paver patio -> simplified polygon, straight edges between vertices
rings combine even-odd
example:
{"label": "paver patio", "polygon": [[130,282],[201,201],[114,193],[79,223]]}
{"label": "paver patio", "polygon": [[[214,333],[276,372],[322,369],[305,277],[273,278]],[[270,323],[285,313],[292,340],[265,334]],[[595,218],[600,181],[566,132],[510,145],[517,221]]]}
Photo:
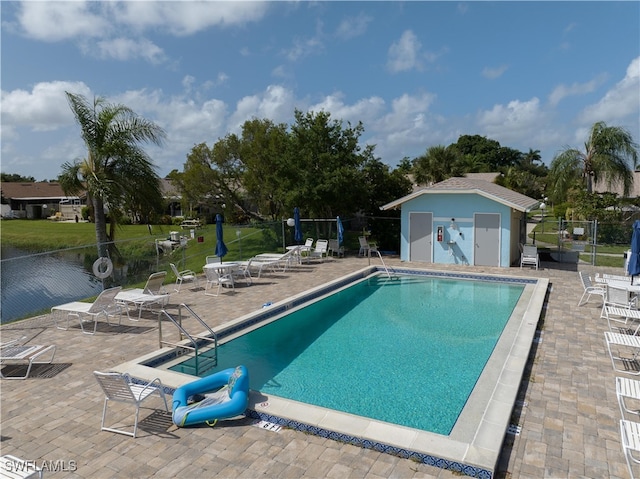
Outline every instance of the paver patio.
{"label": "paver patio", "polygon": [[[37,367],[29,380],[0,382],[0,453],[13,455],[45,466],[45,477],[96,478],[151,477],[296,477],[437,478],[456,477],[460,475],[389,455],[286,429],[276,433],[251,426],[251,420],[223,421],[215,427],[175,428],[169,416],[161,412],[162,401],[148,401],[157,411],[142,408],[138,439],[99,430],[104,397],[91,371],[104,370],[158,349],[157,318],[147,312],[139,323],[123,318],[121,327],[100,324],[96,336],[83,335],[77,327],[64,331],[55,328],[49,314],[0,327],[3,342],[24,336],[33,344],[57,344],[54,366]],[[615,377],[603,340],[608,323],[600,318],[600,303],[595,299],[580,307],[576,306],[582,292],[576,268],[591,270],[591,266],[543,263],[541,270],[410,264],[411,267],[550,278],[548,300],[539,324],[540,340],[535,343],[520,394],[522,401],[514,409],[513,422],[522,427],[519,436],[507,435],[496,476],[510,478],[629,477],[621,449],[618,426],[620,415],[615,396]],[[183,285],[181,292],[171,294],[170,304],[187,303],[212,327],[262,307],[265,302],[275,302],[368,265],[368,259],[348,257],[299,267],[285,273],[264,276],[249,287],[238,286],[236,294],[212,297]],[[408,266],[393,258],[384,258],[388,266]],[[622,267],[602,271],[621,274]],[[123,416],[130,411],[122,407]]]}

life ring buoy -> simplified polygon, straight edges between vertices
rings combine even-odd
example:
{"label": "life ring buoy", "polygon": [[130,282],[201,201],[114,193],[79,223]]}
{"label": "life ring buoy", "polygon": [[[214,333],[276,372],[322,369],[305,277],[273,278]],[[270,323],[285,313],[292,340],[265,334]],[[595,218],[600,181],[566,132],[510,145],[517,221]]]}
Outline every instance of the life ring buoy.
{"label": "life ring buoy", "polygon": [[113,270],[113,265],[111,260],[107,257],[99,257],[93,264],[93,273],[96,277],[100,279],[104,279],[110,276]]}

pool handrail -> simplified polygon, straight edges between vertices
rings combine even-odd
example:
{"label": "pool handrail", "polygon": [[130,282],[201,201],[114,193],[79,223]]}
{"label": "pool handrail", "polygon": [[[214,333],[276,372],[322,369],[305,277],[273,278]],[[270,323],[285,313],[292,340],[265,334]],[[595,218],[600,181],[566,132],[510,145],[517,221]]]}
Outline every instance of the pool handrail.
{"label": "pool handrail", "polygon": [[[213,367],[217,366],[217,352],[218,340],[217,335],[188,305],[181,303],[178,308],[178,315],[179,319],[177,320],[163,308],[161,311],[179,330],[181,339],[178,343],[174,342],[163,340],[162,335],[162,320],[159,321],[159,346],[161,349],[164,345],[182,349],[186,349],[193,352],[195,361],[195,374],[199,376],[200,370],[199,351],[203,342],[213,343],[213,348],[214,354],[212,358],[208,356],[206,362],[209,367]],[[194,334],[189,334],[182,325],[182,308],[186,309],[188,313],[202,325],[208,333]],[[185,337],[191,345],[185,344]]]}

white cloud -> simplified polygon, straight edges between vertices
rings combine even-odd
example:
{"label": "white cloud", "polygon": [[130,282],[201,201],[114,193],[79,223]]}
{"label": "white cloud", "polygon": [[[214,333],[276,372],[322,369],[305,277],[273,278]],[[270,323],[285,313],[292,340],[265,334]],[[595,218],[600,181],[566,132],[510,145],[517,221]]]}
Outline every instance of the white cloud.
{"label": "white cloud", "polygon": [[30,37],[40,40],[53,42],[78,37],[101,37],[111,30],[111,22],[102,15],[102,2],[80,1],[52,1],[30,2],[20,2],[17,18],[25,34]]}
{"label": "white cloud", "polygon": [[415,69],[421,69],[422,65],[420,57],[421,44],[417,37],[411,30],[406,30],[402,35],[400,39],[389,47],[387,67],[393,73]]}
{"label": "white cloud", "polygon": [[373,97],[362,99],[351,105],[345,104],[343,100],[344,96],[342,93],[338,92],[324,98],[321,102],[309,106],[309,110],[315,112],[324,111],[331,114],[332,119],[350,122],[354,126],[360,121],[365,121],[365,119],[372,119],[378,117],[383,111],[385,104],[384,100],[380,97]]}
{"label": "white cloud", "polygon": [[[422,45],[415,34],[410,30],[406,30],[401,36],[399,40],[391,45],[388,50],[387,69],[393,73],[412,70],[423,70],[425,66],[425,61],[432,63],[439,57],[441,53],[435,53],[428,51],[422,49]],[[446,48],[441,51],[445,52]]]}
{"label": "white cloud", "polygon": [[81,82],[70,82],[56,81],[54,82],[36,84],[31,91],[19,90],[8,92],[2,91],[1,97],[2,109],[2,128],[28,126],[34,131],[43,131],[54,130],[63,126],[67,126],[73,123],[73,115],[67,101],[66,91],[83,95],[87,98],[91,98],[90,88]]}
{"label": "white cloud", "polygon": [[295,61],[323,50],[324,46],[320,39],[317,37],[312,37],[308,38],[298,38],[294,39],[293,46],[283,52],[289,61]]}
{"label": "white cloud", "polygon": [[164,1],[151,2],[147,1],[125,1],[111,4],[111,12],[117,22],[131,27],[139,31],[161,28],[174,35],[181,36],[190,35],[214,26],[242,25],[260,20],[266,13],[269,7],[269,2],[254,2],[242,1],[238,2],[224,1],[219,2],[205,1],[172,2]]}
{"label": "white cloud", "polygon": [[547,126],[548,114],[541,108],[539,99],[534,97],[527,101],[514,100],[505,105],[496,105],[490,110],[480,112],[477,116],[476,121],[481,133],[502,143],[500,144],[523,150],[536,144],[536,149],[541,149],[541,145],[548,144],[550,133]]}
{"label": "white cloud", "polygon": [[245,96],[237,102],[236,109],[231,115],[228,121],[227,127],[228,131],[238,133],[245,121],[250,120],[255,117],[261,119],[266,118],[271,120],[275,123],[288,122],[293,112],[295,103],[293,92],[279,85],[269,85],[264,92],[260,95]]}
{"label": "white cloud", "polygon": [[630,118],[630,120],[635,122],[636,128],[638,124],[638,115],[640,111],[640,57],[636,57],[631,62],[627,69],[625,77],[610,90],[596,104],[586,107],[579,116],[580,122],[593,123],[600,121],[608,122],[612,120],[618,121],[623,118]]}
{"label": "white cloud", "polygon": [[486,78],[490,79],[494,79],[498,78],[504,74],[504,72],[509,68],[505,65],[500,65],[502,66],[492,68],[488,67],[485,67],[482,72],[482,75]]}
{"label": "white cloud", "polygon": [[603,74],[588,82],[584,83],[573,83],[572,85],[568,86],[562,84],[556,87],[550,95],[548,101],[551,106],[556,106],[560,101],[569,96],[580,95],[591,93],[606,80],[606,75]]}
{"label": "white cloud", "polygon": [[369,23],[373,21],[373,17],[361,13],[355,17],[345,18],[339,25],[335,33],[336,37],[346,40],[352,38],[362,35],[366,32]]}
{"label": "white cloud", "polygon": [[84,46],[82,51],[86,54],[95,55],[100,58],[111,58],[122,61],[134,60],[140,58],[155,64],[161,63],[166,57],[162,49],[147,39],[142,39],[136,40],[129,38],[120,37],[98,41],[95,46]]}

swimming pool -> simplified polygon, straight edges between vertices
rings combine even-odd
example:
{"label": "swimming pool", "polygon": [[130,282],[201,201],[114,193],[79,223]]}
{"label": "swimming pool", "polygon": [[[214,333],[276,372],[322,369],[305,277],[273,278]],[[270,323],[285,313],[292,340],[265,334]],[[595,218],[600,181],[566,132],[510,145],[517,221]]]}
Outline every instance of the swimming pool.
{"label": "swimming pool", "polygon": [[[492,477],[497,464],[525,368],[536,332],[536,327],[543,308],[549,283],[549,279],[427,270],[408,267],[395,267],[394,272],[400,274],[412,274],[428,278],[445,278],[500,282],[525,285],[523,291],[488,360],[449,435],[444,435],[342,412],[252,390],[248,413],[253,417],[272,422],[300,431],[395,455],[438,467],[454,470],[475,477]],[[233,319],[216,329],[221,344],[295,310],[316,299],[339,292],[345,287],[377,273],[382,268],[370,266],[275,303],[271,307]],[[160,377],[168,392],[184,383],[192,381],[194,377],[167,370],[167,361],[176,360],[176,354],[163,349],[116,366],[115,370],[128,372],[136,377],[147,379]]]}
{"label": "swimming pool", "polygon": [[[390,279],[379,276],[363,280],[224,344],[218,348],[218,366],[206,374],[245,364],[250,372],[251,389],[264,393],[396,424],[446,435],[450,433],[524,288],[522,284],[404,275]],[[188,373],[193,370],[191,358],[173,366],[170,370]]]}

